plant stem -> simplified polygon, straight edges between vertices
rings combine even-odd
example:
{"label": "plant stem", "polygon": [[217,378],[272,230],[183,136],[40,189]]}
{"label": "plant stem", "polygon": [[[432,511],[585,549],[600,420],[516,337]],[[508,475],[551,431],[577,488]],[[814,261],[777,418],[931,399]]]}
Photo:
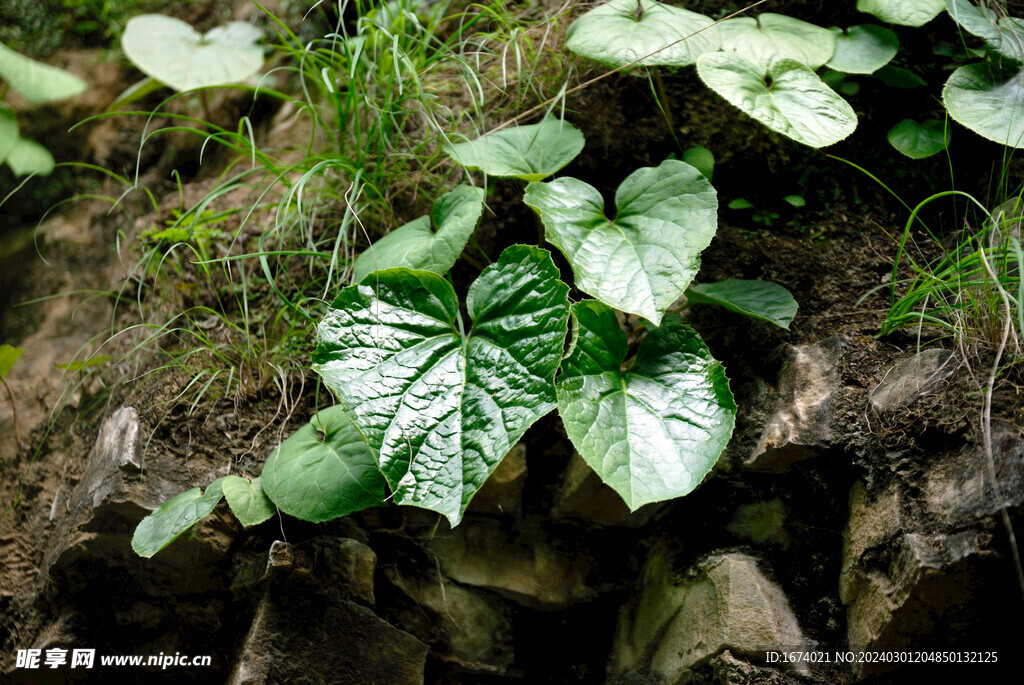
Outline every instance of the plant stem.
{"label": "plant stem", "polygon": [[661,70],[657,67],[652,67],[650,71],[658,100],[658,103],[669,129],[673,136],[675,135],[675,127],[671,108],[663,80],[661,74]]}

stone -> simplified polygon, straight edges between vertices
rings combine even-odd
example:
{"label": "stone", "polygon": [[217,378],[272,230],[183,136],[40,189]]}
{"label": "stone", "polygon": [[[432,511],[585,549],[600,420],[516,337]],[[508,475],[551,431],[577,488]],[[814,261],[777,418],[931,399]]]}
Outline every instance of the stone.
{"label": "stone", "polygon": [[514,661],[512,611],[505,602],[491,593],[472,589],[444,578],[438,574],[429,574],[425,577],[404,574],[394,567],[383,570],[390,583],[411,601],[411,606],[398,612],[398,623],[432,647],[434,655],[472,671],[505,675]]}
{"label": "stone", "polygon": [[535,527],[523,524],[513,533],[506,530],[497,519],[482,518],[466,520],[450,533],[441,534],[430,543],[430,548],[437,556],[446,576],[463,584],[490,589],[518,603],[544,610],[556,610],[591,597],[594,593],[584,584],[589,567],[584,558],[572,549],[562,549]]}
{"label": "stone", "polygon": [[526,445],[521,442],[516,444],[502,460],[470,502],[468,512],[487,513],[519,517],[522,513],[522,498],[527,476]]}
{"label": "stone", "polygon": [[795,463],[815,456],[832,446],[833,437],[830,425],[835,397],[839,389],[839,366],[846,343],[839,337],[832,337],[813,345],[792,346],[788,348],[785,361],[779,376],[775,408],[768,420],[760,439],[746,462],[748,467],[760,470],[783,471]]}
{"label": "stone", "polygon": [[879,413],[910,405],[919,397],[935,390],[941,382],[950,376],[956,367],[953,361],[953,353],[947,350],[936,348],[922,351],[897,364],[887,371],[881,382],[870,392],[869,399],[872,407]]}
{"label": "stone", "polygon": [[647,524],[654,515],[665,506],[664,502],[647,504],[633,513],[615,491],[603,483],[597,474],[578,453],[573,453],[566,468],[556,498],[552,513],[555,519],[574,518],[605,526],[642,527]]}
{"label": "stone", "polygon": [[[621,610],[610,665],[610,679],[620,678],[629,673],[649,673],[665,684],[683,682],[693,670],[726,651],[754,660],[764,660],[767,649],[801,650],[807,648],[808,643],[782,590],[762,574],[754,557],[740,553],[713,554],[704,558],[686,575],[674,573],[671,560],[661,551],[654,551],[648,559],[639,596]],[[807,664],[790,664],[800,674],[810,673]]]}

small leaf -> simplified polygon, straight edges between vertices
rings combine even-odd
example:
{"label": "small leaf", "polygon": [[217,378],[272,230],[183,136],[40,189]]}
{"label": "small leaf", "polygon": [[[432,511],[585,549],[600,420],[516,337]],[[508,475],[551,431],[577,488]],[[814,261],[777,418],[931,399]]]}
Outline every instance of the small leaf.
{"label": "small leaf", "polygon": [[732,210],[740,210],[752,208],[755,206],[747,200],[743,198],[736,198],[728,203],[727,207]]}
{"label": "small leaf", "polygon": [[4,106],[0,105],[0,162],[4,161],[15,146],[20,138],[19,130],[14,112],[10,109]]}
{"label": "small leaf", "polygon": [[5,81],[27,101],[32,104],[40,104],[72,97],[85,91],[88,86],[84,80],[69,72],[31,59],[20,54],[0,43],[0,78]]}
{"label": "small leaf", "polygon": [[198,487],[179,494],[161,505],[140,522],[134,533],[131,544],[134,551],[142,557],[149,558],[172,542],[183,533],[211,513],[223,497],[222,485],[225,478],[219,478],[208,485],[205,493]]}
{"label": "small leaf", "polygon": [[571,162],[582,151],[585,141],[582,133],[570,123],[549,116],[537,124],[513,127],[483,136],[475,140],[446,146],[446,152],[455,161],[465,167],[479,170],[490,176],[519,178],[528,181],[539,181],[557,172]]}
{"label": "small leaf", "polygon": [[224,495],[232,512],[244,527],[249,527],[260,524],[276,514],[276,509],[262,489],[261,478],[257,477],[251,481],[245,478],[229,475],[223,480],[222,487]]}
{"label": "small leaf", "polygon": [[715,283],[691,285],[687,292],[687,299],[690,304],[715,304],[735,312],[771,323],[787,330],[797,312],[798,306],[791,293],[785,287],[769,281],[755,280],[728,279]]}
{"label": "small leaf", "polygon": [[887,137],[889,142],[896,150],[913,159],[924,159],[942,151],[949,145],[951,134],[943,121],[935,120],[926,121],[920,124],[910,119],[904,119],[889,130]]}
{"label": "small leaf", "polygon": [[462,185],[438,199],[429,216],[423,216],[398,228],[377,241],[357,258],[353,266],[353,282],[359,283],[369,272],[397,267],[427,270],[442,274],[448,271],[454,265],[480,220],[484,206],[484,189]]}
{"label": "small leaf", "polygon": [[889,63],[898,52],[899,44],[897,35],[889,29],[873,25],[856,25],[848,28],[846,32],[836,28],[831,29],[835,35],[835,51],[827,66],[837,71],[848,73],[871,74]]}
{"label": "small leaf", "polygon": [[5,378],[10,372],[17,360],[22,356],[24,349],[19,347],[14,347],[8,344],[0,345],[0,378]]}
{"label": "small leaf", "polygon": [[586,300],[573,306],[578,329],[577,349],[564,361],[558,383],[558,408],[568,436],[581,456],[633,511],[648,503],[686,495],[695,488],[712,468],[728,442],[735,424],[736,406],[722,365],[714,359],[696,332],[673,315],[661,327],[651,330],[641,343],[632,368],[622,371],[628,348],[626,336],[619,327],[613,311],[601,303]]}
{"label": "small leaf", "polygon": [[605,216],[603,198],[598,190],[577,179],[563,178],[547,183],[530,183],[523,200],[540,215],[545,228],[545,237],[565,255],[572,267],[578,288],[623,311],[638,314],[657,324],[671,304],[682,295],[699,268],[699,255],[709,244],[717,229],[717,198],[714,188],[697,169],[681,161],[667,160],[657,167],[640,168],[625,179],[616,192],[617,215],[611,221]]}
{"label": "small leaf", "polygon": [[637,0],[611,0],[583,14],[570,26],[566,34],[566,47],[576,54],[609,66],[620,67],[639,60],[638,66],[686,66],[694,63],[699,54],[720,49],[720,39],[713,21],[704,15],[650,0],[641,0],[639,13]]}
{"label": "small leaf", "polygon": [[769,128],[798,142],[817,148],[831,145],[847,137],[855,130],[857,123],[856,115],[848,103],[832,90],[808,67],[792,60],[782,59],[773,62],[767,74],[771,86],[766,83],[766,73],[753,63],[738,54],[721,52],[702,55],[698,60],[697,67],[700,78],[712,89],[731,103]]}
{"label": "small leaf", "polygon": [[919,76],[908,70],[898,67],[887,65],[874,73],[879,78],[888,86],[901,89],[915,89],[921,87],[926,86],[927,82]]}
{"label": "small leaf", "polygon": [[470,334],[464,334],[459,304],[451,284],[436,273],[399,268],[381,271],[342,291],[319,326],[320,345],[314,356],[314,367],[348,410],[372,449],[397,501],[442,513],[454,527],[460,520],[472,497],[530,425],[555,407],[554,376],[561,360],[568,319],[568,289],[546,250],[517,244],[506,249],[496,263],[486,268],[469,289],[465,307],[474,323]]}
{"label": "small leaf", "polygon": [[857,0],[857,11],[868,13],[885,22],[905,26],[920,27],[932,20],[945,8],[945,0]]}
{"label": "small leaf", "polygon": [[711,179],[712,181],[715,162],[714,154],[705,147],[696,146],[687,149],[683,154],[682,160],[700,171],[710,183]]}
{"label": "small leaf", "polygon": [[783,200],[790,205],[795,208],[801,208],[807,205],[804,197],[799,195],[788,195],[783,198]]}
{"label": "small leaf", "polygon": [[201,35],[185,22],[175,18],[156,14],[145,14],[134,17],[127,22],[121,42],[122,48],[129,60],[145,74],[178,91],[240,82],[254,75],[263,66],[263,48],[257,44],[263,34],[256,27],[244,22],[231,22]]}
{"label": "small leaf", "polygon": [[324,522],[384,503],[385,482],[378,470],[373,453],[358,429],[341,407],[335,406],[321,411],[280,445],[265,462],[261,477],[262,490],[282,512],[306,521]]}
{"label": "small leaf", "polygon": [[20,138],[9,152],[5,160],[8,165],[16,176],[21,176],[30,174],[47,175],[51,173],[55,165],[54,157],[45,147],[29,139]]}
{"label": "small leaf", "polygon": [[1019,72],[1019,65],[1015,68],[1001,68],[989,63],[979,63],[961,66],[949,77],[942,91],[942,99],[951,117],[959,123],[989,140],[1012,147],[1024,147],[1024,108],[1020,107],[1024,99],[1024,72]]}
{"label": "small leaf", "polygon": [[811,68],[821,67],[832,57],[835,47],[835,38],[830,30],[784,15],[765,13],[756,17],[736,17],[719,23],[723,51],[743,55],[764,71],[776,60],[783,59],[793,60]]}
{"label": "small leaf", "polygon": [[101,365],[109,362],[111,356],[105,355],[100,355],[84,360],[78,360],[62,364],[57,364],[56,368],[64,370],[69,370],[75,372],[85,368]]}

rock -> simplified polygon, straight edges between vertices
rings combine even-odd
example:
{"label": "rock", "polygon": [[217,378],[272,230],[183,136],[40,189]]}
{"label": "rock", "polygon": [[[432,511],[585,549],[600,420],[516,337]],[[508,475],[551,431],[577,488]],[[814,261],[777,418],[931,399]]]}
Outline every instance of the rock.
{"label": "rock", "polygon": [[768,421],[760,439],[746,463],[748,467],[760,470],[782,471],[797,462],[817,455],[832,445],[831,415],[839,381],[839,366],[845,344],[840,337],[832,337],[813,345],[793,346],[788,349],[787,356],[779,377],[775,409]]}
{"label": "rock", "polygon": [[423,683],[428,647],[412,636],[390,625],[368,609],[348,600],[340,599],[330,588],[329,578],[308,572],[295,564],[302,554],[284,543],[275,543],[269,555],[266,579],[266,592],[259,604],[229,681],[233,685],[294,682],[374,683],[378,685],[419,685]]}
{"label": "rock", "polygon": [[632,512],[619,495],[612,489],[603,483],[600,478],[578,453],[573,453],[562,479],[552,514],[556,518],[575,518],[606,526],[640,527],[646,524],[661,509],[665,506],[664,502],[652,503]]}
{"label": "rock", "polygon": [[516,444],[500,463],[471,501],[468,510],[479,513],[502,514],[518,517],[522,512],[522,497],[527,475],[526,452],[525,444],[521,442]]}
{"label": "rock", "polygon": [[935,390],[938,385],[952,374],[955,369],[952,352],[937,348],[922,351],[892,367],[886,374],[882,381],[870,392],[869,399],[872,406],[878,413],[910,405],[919,397]]}
{"label": "rock", "polygon": [[504,675],[514,661],[512,611],[501,599],[490,593],[473,590],[435,574],[431,577],[420,577],[402,574],[396,567],[385,568],[385,575],[392,584],[412,602],[409,608],[399,612],[399,624],[430,645],[437,656],[472,671]]}
{"label": "rock", "polygon": [[[768,648],[800,650],[808,646],[783,591],[761,573],[754,558],[740,553],[717,554],[706,557],[686,576],[674,574],[671,562],[664,553],[655,551],[648,560],[639,597],[621,611],[613,649],[609,675],[613,680],[631,672],[650,673],[666,684],[683,681],[691,671],[725,651],[762,661]],[[801,674],[809,673],[806,664],[789,664]]]}
{"label": "rock", "polygon": [[440,535],[430,543],[430,548],[438,557],[444,573],[450,578],[464,584],[493,590],[521,604],[544,610],[556,610],[590,597],[594,594],[584,585],[589,566],[577,551],[561,549],[538,530],[528,525],[521,525],[514,535],[506,531],[496,519],[475,519],[466,521],[446,535]]}
{"label": "rock", "polygon": [[778,499],[765,502],[759,502],[742,506],[738,508],[731,522],[726,526],[726,530],[737,537],[748,540],[757,545],[769,543],[787,547],[791,540],[784,527],[787,514],[785,505]]}
{"label": "rock", "polygon": [[727,650],[712,658],[704,665],[696,669],[687,681],[687,685],[798,685],[807,682],[790,675],[770,668],[756,665],[736,657]]}
{"label": "rock", "polygon": [[[59,578],[68,590],[81,587],[88,576],[75,571],[79,566],[98,562],[109,568],[126,568],[136,575],[150,594],[178,594],[221,588],[223,584],[220,572],[213,564],[225,556],[233,538],[232,530],[212,516],[197,524],[191,533],[163,550],[153,563],[141,564],[129,544],[137,523],[159,505],[188,488],[140,470],[142,463],[139,453],[139,422],[136,410],[127,406],[119,409],[104,421],[89,456],[84,474],[64,504],[55,501],[52,507],[58,526],[44,558],[44,578]],[[203,485],[217,477],[210,473]]]}

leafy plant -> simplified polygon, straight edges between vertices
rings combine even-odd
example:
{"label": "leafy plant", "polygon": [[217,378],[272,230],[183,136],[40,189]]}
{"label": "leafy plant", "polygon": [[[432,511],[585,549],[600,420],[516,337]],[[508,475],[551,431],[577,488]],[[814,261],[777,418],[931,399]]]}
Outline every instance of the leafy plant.
{"label": "leafy plant", "polygon": [[[31,104],[41,104],[72,97],[84,91],[88,85],[81,79],[67,71],[27,58],[0,43],[0,77],[4,82],[2,93],[10,86]],[[55,162],[51,153],[41,144],[21,136],[14,112],[6,105],[0,103],[0,162],[6,162],[16,176],[31,174],[47,175],[53,170]]]}

